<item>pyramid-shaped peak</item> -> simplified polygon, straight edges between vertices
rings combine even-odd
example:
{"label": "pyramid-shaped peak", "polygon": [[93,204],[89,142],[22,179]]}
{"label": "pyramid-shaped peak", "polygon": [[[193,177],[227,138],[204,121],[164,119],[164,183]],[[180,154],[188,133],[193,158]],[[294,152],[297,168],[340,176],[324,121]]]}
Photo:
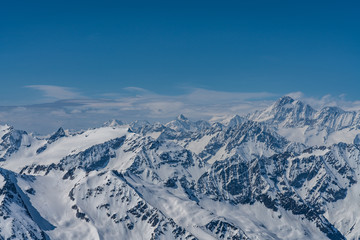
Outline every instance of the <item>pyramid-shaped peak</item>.
{"label": "pyramid-shaped peak", "polygon": [[342,109],[336,106],[328,106],[323,108],[322,107],[321,112],[336,113],[342,113],[346,112]]}
{"label": "pyramid-shaped peak", "polygon": [[310,113],[311,111],[311,114],[315,112],[315,110],[309,105],[305,103],[300,100],[295,100],[289,96],[284,96],[279,99],[271,106],[268,108],[271,109],[273,111],[283,111],[287,109],[293,109],[296,111],[305,111]]}
{"label": "pyramid-shaped peak", "polygon": [[277,106],[283,106],[287,104],[292,104],[295,100],[289,96],[284,96],[280,98],[276,103]]}
{"label": "pyramid-shaped peak", "polygon": [[261,122],[271,122],[276,124],[280,126],[303,126],[309,124],[311,120],[316,112],[312,107],[306,104],[299,100],[295,100],[289,96],[283,96],[265,110],[257,112],[251,116],[250,115],[250,120]]}
{"label": "pyramid-shaped peak", "polygon": [[65,131],[64,130],[61,126],[56,132],[55,134],[58,135],[65,135]]}
{"label": "pyramid-shaped peak", "polygon": [[178,115],[177,120],[182,121],[188,121],[188,117],[187,119],[183,114],[179,114],[181,115]]}
{"label": "pyramid-shaped peak", "polygon": [[229,118],[229,121],[227,125],[229,126],[227,127],[234,127],[234,126],[242,124],[244,122],[244,118],[242,118],[242,117],[238,115],[234,115],[230,120]]}
{"label": "pyramid-shaped peak", "polygon": [[52,134],[48,140],[49,145],[50,144],[53,142],[54,142],[60,138],[64,137],[65,135],[66,137],[66,134],[63,128],[61,126],[53,135]]}
{"label": "pyramid-shaped peak", "polygon": [[230,118],[232,119],[236,119],[239,120],[243,118],[237,114],[234,115]]}
{"label": "pyramid-shaped peak", "polygon": [[120,120],[115,119],[111,120],[107,122],[104,123],[104,126],[107,127],[115,127],[119,126],[124,125],[124,124],[125,123]]}
{"label": "pyramid-shaped peak", "polygon": [[150,125],[150,123],[146,120],[136,120],[132,122],[131,121],[130,126],[139,126]]}

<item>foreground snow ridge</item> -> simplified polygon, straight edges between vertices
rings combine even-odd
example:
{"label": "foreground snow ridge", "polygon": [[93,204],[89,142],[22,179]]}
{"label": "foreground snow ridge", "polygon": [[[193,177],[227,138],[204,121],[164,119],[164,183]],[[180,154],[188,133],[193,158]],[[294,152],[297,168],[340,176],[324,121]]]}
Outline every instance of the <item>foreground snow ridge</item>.
{"label": "foreground snow ridge", "polygon": [[71,132],[61,128],[49,137],[36,137],[21,130],[16,130],[7,125],[0,126],[0,239],[205,239],[360,239],[360,112],[350,112],[334,107],[326,107],[317,111],[303,102],[284,96],[266,109],[244,116],[235,116],[222,122],[191,121],[182,115],[166,124],[137,121],[127,124],[117,120],[108,122],[102,127],[79,132]]}

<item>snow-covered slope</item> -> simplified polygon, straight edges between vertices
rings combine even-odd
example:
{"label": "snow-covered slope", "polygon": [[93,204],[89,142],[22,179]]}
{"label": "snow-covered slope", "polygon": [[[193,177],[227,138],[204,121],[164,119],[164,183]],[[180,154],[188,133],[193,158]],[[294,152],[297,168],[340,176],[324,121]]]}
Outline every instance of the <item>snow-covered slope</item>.
{"label": "snow-covered slope", "polygon": [[118,120],[109,121],[101,127],[79,132],[70,132],[61,128],[46,137],[37,137],[6,125],[0,127],[0,239],[324,239],[360,239],[360,187],[359,183],[360,169],[360,112],[349,112],[333,107],[326,107],[318,111],[300,101],[284,96],[267,109],[245,116],[235,116],[220,122],[192,121],[181,115],[167,124],[138,121],[127,124]]}
{"label": "snow-covered slope", "polygon": [[353,143],[354,138],[360,133],[360,111],[345,111],[337,107],[325,107],[317,111],[310,106],[301,102],[301,101],[292,99],[291,97],[286,96],[281,98],[276,102],[263,111],[258,111],[247,116],[251,120],[263,123],[276,129],[277,133],[285,137],[289,140],[295,142],[300,142],[309,145],[325,145],[329,146],[339,142]]}

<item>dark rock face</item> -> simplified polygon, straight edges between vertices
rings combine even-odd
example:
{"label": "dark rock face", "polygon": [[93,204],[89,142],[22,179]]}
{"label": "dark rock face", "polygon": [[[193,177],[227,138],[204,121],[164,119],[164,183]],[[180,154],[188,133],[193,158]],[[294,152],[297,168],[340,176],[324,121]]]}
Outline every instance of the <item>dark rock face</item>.
{"label": "dark rock face", "polygon": [[207,224],[206,224],[205,228],[209,230],[213,233],[216,238],[221,239],[243,240],[248,240],[251,238],[248,238],[246,234],[240,229],[232,224],[222,220],[212,220],[212,221]]}
{"label": "dark rock face", "polygon": [[[234,157],[228,160],[220,162],[216,162],[212,165],[211,169],[200,177],[197,183],[197,192],[208,196],[217,201],[229,201],[235,204],[251,204],[257,201],[261,202],[267,207],[276,211],[280,206],[296,215],[303,215],[309,220],[315,222],[318,227],[332,239],[345,239],[342,235],[323,215],[325,202],[334,202],[345,198],[347,192],[347,188],[356,182],[356,177],[347,162],[335,158],[334,152],[351,151],[353,147],[342,144],[332,146],[323,156],[311,156],[303,158],[290,156],[289,154],[280,154],[267,158],[254,159],[250,161],[246,161],[238,157]],[[347,187],[342,186],[338,181],[341,177],[346,183]],[[304,152],[309,153],[318,149],[311,148]],[[317,181],[315,185],[310,184],[314,179]],[[301,196],[298,192],[306,193]]]}
{"label": "dark rock face", "polygon": [[50,144],[56,141],[61,138],[66,136],[66,134],[64,130],[62,130],[64,129],[60,127],[48,140],[48,144]]}
{"label": "dark rock face", "polygon": [[354,139],[353,142],[354,144],[359,145],[360,145],[360,134],[357,134]]}
{"label": "dark rock face", "polygon": [[[10,128],[9,132],[2,136],[4,137],[1,138],[0,147],[0,152],[3,151],[6,153],[0,159],[0,161],[4,161],[11,155],[17,151],[18,151],[22,144],[24,135],[25,137],[27,136],[27,132],[18,130],[13,130],[15,129]],[[28,144],[27,147],[29,146]]]}
{"label": "dark rock face", "polygon": [[[2,222],[7,222],[12,227],[5,229],[0,229],[0,237],[2,238],[7,236],[7,239],[29,239],[42,240],[49,239],[47,235],[44,231],[54,229],[55,227],[41,217],[28,200],[28,198],[17,184],[16,174],[10,171],[0,168],[0,177],[4,179],[5,182],[0,189],[0,196],[2,200],[0,203],[0,218]],[[9,237],[9,229],[12,235]],[[15,217],[20,215],[22,217]]]}
{"label": "dark rock face", "polygon": [[[85,186],[86,184],[77,186],[71,191],[72,201],[85,201],[94,203],[95,207],[88,215],[82,212],[77,205],[73,205],[73,209],[77,217],[86,221],[96,215],[100,215],[104,218],[107,218],[118,227],[125,225],[126,227],[126,231],[137,231],[139,224],[144,225],[151,229],[151,233],[147,239],[159,239],[166,234],[170,234],[175,239],[189,239],[193,240],[198,239],[184,228],[175,223],[173,219],[166,217],[161,211],[147,203],[127,182],[123,175],[115,171],[109,173],[107,172],[100,176],[100,179],[107,179],[105,184],[103,180],[101,183],[90,186]],[[85,188],[86,192],[81,191]],[[73,197],[77,195],[77,199]],[[122,209],[126,206],[126,209]]]}

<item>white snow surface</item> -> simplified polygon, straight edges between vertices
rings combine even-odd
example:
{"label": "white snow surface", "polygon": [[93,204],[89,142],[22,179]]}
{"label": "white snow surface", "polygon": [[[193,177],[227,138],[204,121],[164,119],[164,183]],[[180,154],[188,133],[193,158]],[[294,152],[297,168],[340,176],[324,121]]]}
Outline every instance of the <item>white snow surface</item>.
{"label": "white snow surface", "polygon": [[36,164],[40,164],[44,165],[59,162],[63,158],[69,155],[78,153],[87,149],[94,145],[103,143],[110,140],[127,134],[127,128],[123,128],[103,127],[104,128],[92,129],[84,132],[73,136],[65,137],[61,138],[57,141],[49,145],[45,151],[39,154],[36,153],[36,150],[44,144],[45,144],[45,140],[40,140],[32,139],[31,147],[22,149],[22,151],[19,151],[14,154],[5,162],[0,165],[1,167],[12,170],[12,171],[19,172],[23,166],[24,161],[27,165]]}

